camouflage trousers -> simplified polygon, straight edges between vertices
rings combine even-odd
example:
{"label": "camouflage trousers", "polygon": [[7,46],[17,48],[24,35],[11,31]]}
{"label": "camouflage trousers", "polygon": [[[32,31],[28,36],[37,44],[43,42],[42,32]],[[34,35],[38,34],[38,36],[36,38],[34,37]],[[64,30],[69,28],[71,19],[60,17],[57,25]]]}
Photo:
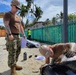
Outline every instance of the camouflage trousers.
{"label": "camouflage trousers", "polygon": [[14,40],[9,40],[7,36],[6,41],[6,48],[8,52],[8,66],[11,67],[11,66],[16,64],[18,60],[19,55],[21,51],[21,41],[19,37],[19,35],[12,35],[14,36]]}

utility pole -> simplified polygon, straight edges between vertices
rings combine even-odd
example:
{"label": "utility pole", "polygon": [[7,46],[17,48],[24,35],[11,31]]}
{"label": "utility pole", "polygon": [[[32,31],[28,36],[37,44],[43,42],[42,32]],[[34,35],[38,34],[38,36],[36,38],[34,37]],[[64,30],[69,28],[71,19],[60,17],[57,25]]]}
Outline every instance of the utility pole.
{"label": "utility pole", "polygon": [[62,32],[62,42],[66,43],[67,41],[68,43],[68,0],[63,0],[63,7],[64,5],[63,12],[64,10],[63,14],[63,16],[64,14],[63,19]]}

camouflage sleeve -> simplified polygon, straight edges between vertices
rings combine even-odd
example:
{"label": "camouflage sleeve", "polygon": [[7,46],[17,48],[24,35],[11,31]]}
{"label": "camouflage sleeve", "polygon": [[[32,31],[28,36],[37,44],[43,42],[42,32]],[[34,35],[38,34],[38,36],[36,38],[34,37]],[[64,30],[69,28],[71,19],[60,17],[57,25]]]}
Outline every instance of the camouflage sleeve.
{"label": "camouflage sleeve", "polygon": [[6,30],[7,34],[11,34],[11,31],[9,25],[10,18],[9,14],[5,14],[3,18],[3,20]]}

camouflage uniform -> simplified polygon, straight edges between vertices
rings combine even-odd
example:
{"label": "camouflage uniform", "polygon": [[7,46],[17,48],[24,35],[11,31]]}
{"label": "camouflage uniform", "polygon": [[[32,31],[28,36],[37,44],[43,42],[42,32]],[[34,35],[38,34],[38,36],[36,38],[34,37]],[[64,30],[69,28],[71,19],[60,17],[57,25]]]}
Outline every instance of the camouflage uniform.
{"label": "camouflage uniform", "polygon": [[18,75],[16,71],[17,70],[22,70],[23,68],[22,67],[17,65],[18,58],[20,54],[21,50],[21,41],[19,35],[21,33],[22,33],[24,38],[25,38],[24,30],[23,26],[24,26],[22,21],[20,17],[20,15],[19,17],[16,13],[20,8],[20,4],[18,0],[12,0],[11,5],[11,11],[5,13],[3,19],[3,20],[5,27],[7,36],[6,37],[6,46],[8,53],[8,66],[10,67],[11,71],[11,75]]}
{"label": "camouflage uniform", "polygon": [[9,53],[7,54],[9,54],[8,57],[9,61],[8,59],[8,66],[10,67],[15,64],[16,64],[16,63],[18,60],[19,55],[21,51],[21,40],[19,36],[20,35],[12,35],[14,36],[14,40],[9,40],[7,35],[6,40],[6,47]]}
{"label": "camouflage uniform", "polygon": [[[23,35],[24,33],[24,31],[22,22],[19,16],[15,14],[10,11],[6,13],[5,12],[3,19],[6,30],[7,35],[6,38],[6,47],[8,51],[8,66],[10,67],[14,65],[15,65],[18,60],[19,55],[21,50],[21,42],[19,36],[19,35],[21,31]],[[14,38],[11,40],[10,41],[9,35],[11,38],[11,34]]]}

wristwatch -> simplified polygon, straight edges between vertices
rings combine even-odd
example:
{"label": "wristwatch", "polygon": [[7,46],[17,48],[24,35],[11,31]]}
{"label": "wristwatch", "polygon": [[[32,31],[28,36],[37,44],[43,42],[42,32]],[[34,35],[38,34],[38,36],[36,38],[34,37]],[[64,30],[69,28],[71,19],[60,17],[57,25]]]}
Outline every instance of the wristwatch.
{"label": "wristwatch", "polygon": [[13,34],[9,34],[7,35],[11,35]]}

